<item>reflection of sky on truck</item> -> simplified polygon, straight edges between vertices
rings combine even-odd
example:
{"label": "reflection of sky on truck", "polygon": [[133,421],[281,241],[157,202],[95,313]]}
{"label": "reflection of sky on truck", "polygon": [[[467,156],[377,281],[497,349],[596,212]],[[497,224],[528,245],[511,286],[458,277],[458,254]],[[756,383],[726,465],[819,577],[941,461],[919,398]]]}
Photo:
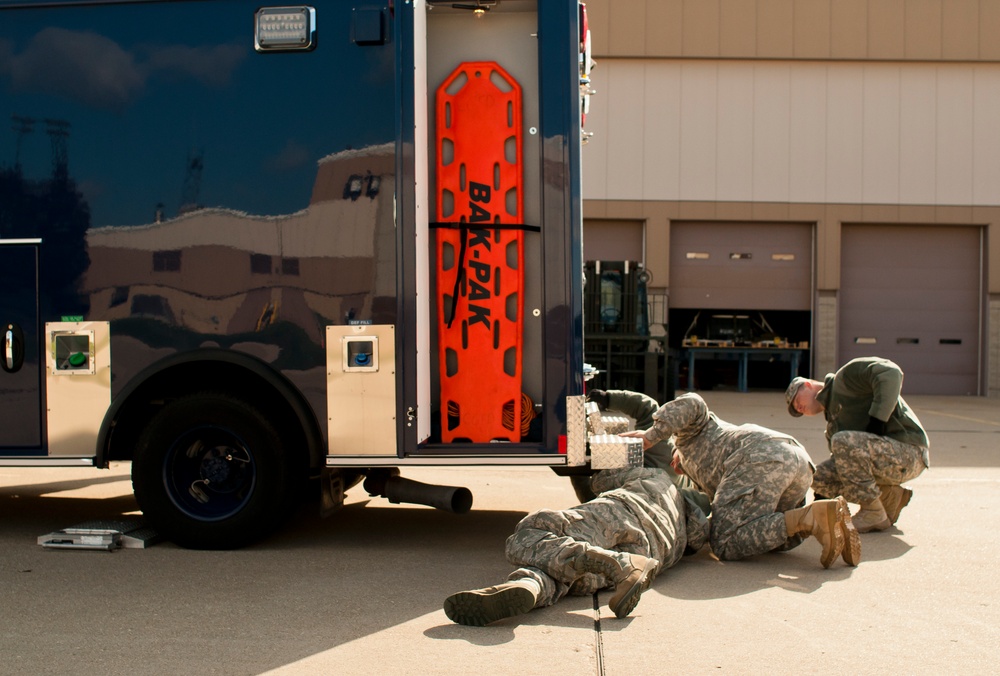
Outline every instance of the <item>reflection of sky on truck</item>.
{"label": "reflection of sky on truck", "polygon": [[[93,226],[128,225],[152,221],[159,203],[168,218],[180,210],[190,157],[202,157],[198,204],[266,215],[292,213],[306,207],[320,157],[349,148],[389,142],[395,137],[392,49],[367,49],[351,43],[350,6],[340,4],[318,7],[319,45],[314,53],[258,54],[253,51],[253,7],[227,2],[64,8],[58,11],[0,12],[0,166],[12,167],[17,156],[26,179],[44,179],[52,174],[50,146],[45,119],[69,121],[67,144],[69,172],[90,206]],[[36,120],[31,130],[18,134],[10,116]],[[234,10],[246,14],[245,28],[231,19]],[[358,99],[358,78],[364,80],[364,100]]]}

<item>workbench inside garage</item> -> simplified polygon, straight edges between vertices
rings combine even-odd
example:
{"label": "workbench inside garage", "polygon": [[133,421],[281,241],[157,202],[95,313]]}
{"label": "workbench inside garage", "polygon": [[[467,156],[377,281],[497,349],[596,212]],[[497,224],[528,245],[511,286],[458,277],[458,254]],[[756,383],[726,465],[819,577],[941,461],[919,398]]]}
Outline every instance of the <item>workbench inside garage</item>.
{"label": "workbench inside garage", "polygon": [[[737,387],[740,392],[748,392],[748,375],[750,361],[785,362],[789,363],[789,373],[788,382],[799,374],[799,366],[808,353],[808,346],[770,345],[700,345],[684,345],[679,352],[680,362],[687,365],[687,389],[691,391],[698,389],[698,382],[696,378],[696,365],[699,360],[728,361],[736,361],[738,365],[737,370]],[[679,389],[679,383],[675,383],[675,389]]]}

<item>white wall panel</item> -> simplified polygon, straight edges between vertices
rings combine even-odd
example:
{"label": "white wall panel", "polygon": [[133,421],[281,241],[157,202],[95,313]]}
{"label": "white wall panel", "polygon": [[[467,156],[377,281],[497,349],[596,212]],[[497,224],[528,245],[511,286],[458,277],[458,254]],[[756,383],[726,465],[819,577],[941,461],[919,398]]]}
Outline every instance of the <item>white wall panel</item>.
{"label": "white wall panel", "polygon": [[679,200],[716,201],[722,198],[716,194],[716,170],[718,130],[718,99],[717,95],[719,63],[714,62],[688,62],[681,65],[681,97],[680,142],[681,171]]}
{"label": "white wall panel", "polygon": [[720,69],[718,81],[718,117],[717,186],[718,194],[725,194],[730,201],[752,201],[754,197],[754,160],[755,156],[754,137],[754,70],[751,64],[743,63]]}
{"label": "white wall panel", "polygon": [[862,157],[862,203],[899,203],[900,157],[900,72],[897,66],[886,65],[878,68],[868,68],[864,69],[863,91],[864,109]]}
{"label": "white wall panel", "polygon": [[646,74],[646,100],[643,169],[641,182],[644,198],[652,200],[661,199],[663,194],[677,195],[679,191],[681,171],[680,140],[681,88],[680,65],[675,62],[665,63],[649,62],[644,70]]}
{"label": "white wall panel", "polygon": [[827,201],[837,203],[857,203],[861,201],[863,180],[861,162],[863,146],[863,69],[860,65],[849,64],[844,66],[829,69],[827,83],[828,91],[827,96],[828,110],[826,136],[827,146]]}
{"label": "white wall panel", "polygon": [[936,135],[937,117],[937,77],[933,66],[917,65],[901,69],[900,86],[900,202],[906,204],[925,205],[934,203],[937,147]]}
{"label": "white wall panel", "polygon": [[771,202],[784,202],[789,200],[790,112],[790,63],[774,63],[765,68],[754,67],[753,149],[753,169],[754,201]]}
{"label": "white wall panel", "polygon": [[973,202],[977,204],[996,202],[998,189],[1000,191],[1000,69],[977,68],[974,73],[974,133],[973,156]]}
{"label": "white wall panel", "polygon": [[596,135],[584,149],[584,196],[589,199],[629,200],[752,201],[944,205],[1000,205],[1000,64],[851,63],[629,59],[603,59],[594,73],[595,94],[585,127]]}
{"label": "white wall panel", "polygon": [[641,174],[644,149],[645,92],[647,83],[644,62],[633,67],[617,69],[613,83],[608,94],[608,114],[613,123],[606,131],[608,138],[607,173],[606,181],[608,193],[616,199],[638,200],[643,198]]}
{"label": "white wall panel", "polygon": [[972,203],[973,111],[973,84],[972,69],[965,66],[937,65],[938,85],[937,150],[936,183],[936,203],[946,205],[964,205]]}
{"label": "white wall panel", "polygon": [[826,201],[826,131],[828,110],[827,97],[827,68],[825,64],[809,63],[796,65],[790,71],[790,93],[789,202],[793,199],[805,202],[822,203]]}

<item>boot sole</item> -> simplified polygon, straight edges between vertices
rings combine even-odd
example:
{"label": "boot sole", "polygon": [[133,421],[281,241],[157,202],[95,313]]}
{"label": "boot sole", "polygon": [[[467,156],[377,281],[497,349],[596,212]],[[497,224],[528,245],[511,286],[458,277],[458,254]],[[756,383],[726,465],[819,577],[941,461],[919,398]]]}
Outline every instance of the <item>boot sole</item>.
{"label": "boot sole", "polygon": [[910,501],[913,492],[910,488],[902,488],[902,494],[898,505],[891,514],[887,514],[891,524],[895,524],[898,519],[902,509],[906,507]]}
{"label": "boot sole", "polygon": [[[829,568],[837,559],[841,554],[845,545],[845,534],[842,527],[844,517],[845,503],[837,499],[836,509],[826,511],[827,525],[827,529],[830,534],[831,541],[829,548],[824,548],[821,557],[821,563],[824,568]],[[849,511],[846,518],[849,518]]]}
{"label": "boot sole", "polygon": [[648,559],[642,570],[641,574],[620,597],[613,598],[608,605],[617,618],[622,619],[629,615],[637,605],[643,592],[650,586],[653,572],[659,563],[654,559]]}
{"label": "boot sole", "polygon": [[455,623],[468,626],[483,626],[499,620],[527,613],[533,608],[535,601],[533,594],[523,587],[510,587],[492,591],[475,590],[459,592],[448,597],[444,603],[444,610],[447,617]]}
{"label": "boot sole", "polygon": [[841,526],[845,540],[842,555],[843,559],[848,565],[857,567],[861,560],[861,541],[858,532],[851,519],[849,508],[845,499],[841,497],[839,500],[841,503],[841,513],[842,515]]}

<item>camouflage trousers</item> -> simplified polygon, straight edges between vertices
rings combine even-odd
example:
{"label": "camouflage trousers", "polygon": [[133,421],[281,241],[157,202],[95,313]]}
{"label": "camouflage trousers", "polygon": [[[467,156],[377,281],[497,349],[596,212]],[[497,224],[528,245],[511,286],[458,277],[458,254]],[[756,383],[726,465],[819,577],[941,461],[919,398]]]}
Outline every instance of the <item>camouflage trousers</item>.
{"label": "camouflage trousers", "polygon": [[613,555],[617,552],[633,553],[657,559],[661,563],[654,575],[676,563],[682,557],[686,544],[685,517],[673,503],[667,513],[667,523],[647,524],[623,503],[611,497],[613,490],[581,505],[565,510],[539,510],[523,518],[506,542],[506,556],[512,564],[520,567],[508,576],[510,581],[526,578],[534,579],[542,588],[534,607],[543,607],[551,605],[567,594],[588,595],[614,584],[603,576],[579,571],[577,563],[589,549],[602,550]]}
{"label": "camouflage trousers", "polygon": [[798,536],[788,536],[783,512],[804,505],[807,491],[812,481],[813,467],[805,454],[789,443],[788,453],[780,455],[770,452],[758,452],[751,450],[735,453],[726,462],[727,470],[715,493],[712,505],[711,545],[714,553],[720,560],[736,560],[775,550],[789,550],[801,544],[802,538]]}
{"label": "camouflage trousers", "polygon": [[813,479],[812,488],[816,494],[828,497],[843,495],[850,503],[865,504],[879,497],[881,485],[898,485],[918,477],[927,467],[927,453],[925,448],[863,431],[841,431],[832,436],[830,446],[831,458],[819,465]]}

